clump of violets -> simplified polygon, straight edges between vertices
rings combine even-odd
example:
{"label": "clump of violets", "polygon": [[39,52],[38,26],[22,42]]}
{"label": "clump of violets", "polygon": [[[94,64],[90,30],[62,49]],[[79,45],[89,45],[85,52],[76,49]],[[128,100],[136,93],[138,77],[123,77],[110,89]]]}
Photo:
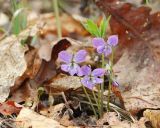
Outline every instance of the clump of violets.
{"label": "clump of violets", "polygon": [[[58,57],[63,64],[61,66],[61,70],[62,70],[68,73],[73,76],[74,75],[75,75],[79,76],[81,80],[82,86],[95,115],[97,116],[97,114],[93,105],[90,97],[85,88],[85,87],[91,90],[92,90],[93,95],[98,108],[100,117],[103,116],[103,102],[104,82],[104,78],[105,74],[107,76],[109,80],[108,95],[108,102],[107,107],[109,111],[110,93],[111,89],[111,85],[115,86],[119,86],[118,82],[115,79],[112,67],[113,67],[113,63],[114,49],[118,43],[118,37],[117,35],[113,35],[109,36],[107,41],[103,40],[106,34],[106,28],[110,19],[110,17],[109,16],[107,20],[104,18],[98,27],[92,20],[88,20],[86,24],[84,24],[84,26],[88,31],[90,33],[95,36],[96,36],[92,41],[93,46],[96,50],[98,54],[102,55],[102,64],[101,68],[97,68],[93,70],[92,71],[91,66],[86,65],[80,66],[81,63],[85,61],[87,54],[88,53],[84,50],[79,50],[77,53],[73,54],[66,51],[61,51],[58,56]],[[98,92],[98,101],[96,101],[97,97],[94,93],[93,88],[97,85],[99,85]],[[109,58],[109,62],[108,64],[105,60],[105,56]],[[112,54],[111,55],[111,56],[108,55]]]}
{"label": "clump of violets", "polygon": [[105,69],[99,68],[95,69],[92,71],[91,67],[86,65],[85,65],[81,67],[80,66],[79,64],[85,61],[85,60],[87,53],[85,50],[81,50],[79,51],[75,54],[69,53],[66,51],[61,51],[58,56],[59,60],[65,64],[62,64],[61,66],[61,70],[62,70],[69,73],[69,74],[73,76],[74,75],[83,76],[82,80],[81,81],[84,86],[92,90],[95,85],[103,83],[103,79],[101,78],[105,73]]}
{"label": "clump of violets", "polygon": [[[106,63],[104,58],[102,58],[102,63],[106,65],[101,67],[102,68],[97,68],[92,71],[91,66],[83,65],[81,68],[80,64],[86,60],[87,52],[84,50],[80,50],[76,53],[75,54],[67,52],[68,51],[61,51],[58,56],[58,57],[63,64],[61,64],[61,70],[62,70],[69,73],[71,76],[76,75],[80,77],[81,78],[81,82],[83,86],[86,96],[87,94],[88,99],[90,102],[93,110],[96,116],[96,112],[92,103],[91,99],[90,99],[88,94],[84,87],[85,87],[86,87],[91,90],[97,85],[101,85],[101,90],[98,91],[101,92],[101,97],[98,97],[98,99],[101,98],[101,103],[100,103],[96,101],[98,108],[101,111],[99,106],[103,104],[103,89],[104,87],[102,85],[104,85],[104,76],[105,74],[108,78],[109,79],[109,83],[108,106],[109,104],[110,90],[111,86],[110,88],[111,85],[115,86],[119,86],[118,82],[116,81],[114,76],[113,73],[112,64],[113,66],[113,52],[114,48],[118,43],[118,36],[116,35],[111,35],[113,36],[109,36],[107,41],[105,42],[103,38],[97,37],[92,39],[93,46],[99,54],[104,55],[101,57],[108,57],[111,53],[112,55],[112,59],[109,60],[109,63]],[[104,108],[102,107],[101,107],[102,109]]]}

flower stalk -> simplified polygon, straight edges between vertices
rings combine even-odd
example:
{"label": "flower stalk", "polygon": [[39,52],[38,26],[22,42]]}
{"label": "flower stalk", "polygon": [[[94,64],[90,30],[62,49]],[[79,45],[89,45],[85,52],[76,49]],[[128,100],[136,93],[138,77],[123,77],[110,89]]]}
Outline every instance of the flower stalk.
{"label": "flower stalk", "polygon": [[84,91],[86,96],[87,96],[88,100],[89,101],[95,116],[96,116],[97,120],[98,118],[98,116],[92,102],[90,97],[89,96],[89,95],[86,90],[84,85],[82,83],[82,87]]}
{"label": "flower stalk", "polygon": [[108,96],[107,109],[108,113],[110,110],[110,104],[109,106],[110,101],[111,89],[112,84],[113,72],[113,68],[114,54],[114,48],[112,48],[111,60],[110,58],[111,62],[110,70],[109,81],[108,92]]}
{"label": "flower stalk", "polygon": [[[101,102],[100,107],[101,105],[100,112],[100,117],[104,116],[103,115],[103,100],[104,86],[104,76],[102,76],[103,82],[101,85],[101,95],[100,99],[101,97]],[[102,55],[102,68],[104,68],[105,64],[105,57],[103,53]]]}

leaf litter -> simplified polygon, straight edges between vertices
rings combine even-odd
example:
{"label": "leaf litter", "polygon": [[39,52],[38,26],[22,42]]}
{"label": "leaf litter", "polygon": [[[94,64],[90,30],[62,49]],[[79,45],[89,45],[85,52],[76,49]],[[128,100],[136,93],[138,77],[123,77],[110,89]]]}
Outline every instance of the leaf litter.
{"label": "leaf litter", "polygon": [[[57,61],[58,53],[63,50],[76,51],[84,47],[89,53],[88,58],[86,63],[96,68],[95,62],[89,60],[92,58],[100,57],[95,54],[94,49],[90,47],[90,43],[85,44],[70,38],[79,39],[83,42],[86,38],[88,41],[87,33],[79,22],[78,22],[70,16],[65,14],[61,14],[61,23],[67,23],[62,25],[63,35],[68,37],[57,40],[56,36],[55,17],[50,14],[42,15],[29,22],[32,24],[37,24],[20,33],[17,37],[13,36],[8,37],[1,41],[0,50],[2,54],[1,59],[1,66],[3,67],[1,71],[1,84],[0,113],[4,115],[10,115],[15,113],[19,116],[12,121],[19,127],[22,126],[27,128],[30,127],[75,127],[91,127],[132,128],[146,128],[146,123],[150,122],[153,127],[158,128],[159,124],[158,112],[159,106],[159,78],[158,80],[159,72],[159,31],[160,21],[159,12],[155,11],[151,13],[150,7],[142,6],[141,4],[137,7],[131,4],[117,0],[112,1],[108,0],[103,1],[99,0],[96,4],[106,15],[111,14],[110,27],[110,34],[118,34],[120,41],[120,45],[117,49],[118,51],[115,58],[114,70],[120,87],[113,87],[112,99],[110,104],[112,112],[105,113],[103,117],[97,121],[93,116],[93,113],[88,106],[87,98],[83,95],[81,82],[77,76],[67,76],[69,75],[60,69],[59,59]],[[26,107],[16,107],[14,101],[21,104]],[[42,87],[43,88],[42,95],[38,90]],[[143,113],[143,117],[137,115],[142,111]],[[104,106],[107,106],[107,101],[104,99]],[[91,91],[87,90],[89,94],[93,96]],[[25,42],[22,47],[21,42]],[[96,89],[93,91],[98,94]],[[106,81],[106,85],[108,85],[107,80]],[[107,98],[104,93],[105,99]],[[114,99],[120,99],[118,101]]]}

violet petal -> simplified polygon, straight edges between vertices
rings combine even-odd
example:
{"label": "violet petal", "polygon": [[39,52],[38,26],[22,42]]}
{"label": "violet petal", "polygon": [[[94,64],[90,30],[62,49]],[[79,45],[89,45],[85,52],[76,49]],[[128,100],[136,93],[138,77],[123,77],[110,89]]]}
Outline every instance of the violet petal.
{"label": "violet petal", "polygon": [[118,43],[118,35],[111,35],[113,36],[109,36],[108,39],[107,43],[111,46],[116,46]]}
{"label": "violet petal", "polygon": [[58,57],[61,61],[66,63],[70,63],[73,55],[69,53],[66,51],[61,51],[58,55]]}
{"label": "violet petal", "polygon": [[99,76],[100,77],[104,75],[105,74],[105,70],[101,68],[96,68],[98,69],[94,69],[92,72],[92,75],[95,76]]}
{"label": "violet petal", "polygon": [[104,53],[105,47],[106,46],[100,46],[98,47],[97,48],[97,52],[100,54]]}
{"label": "violet petal", "polygon": [[103,83],[103,79],[101,78],[94,77],[93,79],[93,83],[98,84],[99,84]]}
{"label": "violet petal", "polygon": [[95,84],[92,82],[88,76],[85,76],[81,81],[84,86],[92,90]]}
{"label": "violet petal", "polygon": [[93,47],[98,48],[100,46],[104,46],[105,44],[105,42],[103,38],[93,38],[92,43],[93,43]]}
{"label": "violet petal", "polygon": [[80,66],[78,66],[77,69],[77,75],[79,76],[83,76],[83,73]]}
{"label": "violet petal", "polygon": [[69,70],[69,66],[71,65],[67,64],[62,64],[61,66],[61,70],[65,71],[66,72],[70,71]]}
{"label": "violet petal", "polygon": [[83,75],[90,75],[91,73],[91,67],[85,65],[81,67],[81,72],[82,70]]}
{"label": "violet petal", "polygon": [[79,63],[84,62],[87,55],[87,52],[85,50],[81,50],[77,52],[74,57],[74,61],[77,63]]}

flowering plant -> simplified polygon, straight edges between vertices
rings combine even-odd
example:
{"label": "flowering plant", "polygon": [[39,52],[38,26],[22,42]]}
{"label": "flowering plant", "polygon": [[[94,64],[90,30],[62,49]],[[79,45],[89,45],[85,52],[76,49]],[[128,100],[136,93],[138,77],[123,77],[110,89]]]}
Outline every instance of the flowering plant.
{"label": "flowering plant", "polygon": [[[91,90],[92,90],[95,101],[97,105],[99,111],[99,115],[102,116],[103,114],[103,102],[104,82],[104,75],[106,75],[107,76],[109,80],[108,97],[108,109],[109,111],[110,93],[111,89],[111,85],[119,86],[117,85],[119,85],[116,81],[114,76],[112,68],[113,66],[113,62],[114,48],[118,43],[118,37],[117,35],[113,35],[109,36],[107,41],[105,42],[103,38],[102,38],[106,32],[104,30],[107,28],[104,28],[108,22],[103,20],[102,21],[99,29],[90,19],[85,26],[87,26],[88,31],[92,34],[96,36],[102,36],[93,38],[92,42],[93,46],[100,55],[102,55],[102,66],[101,68],[97,68],[92,71],[91,67],[86,65],[85,65],[81,67],[79,64],[85,61],[86,55],[87,57],[87,52],[84,50],[80,50],[76,53],[75,54],[69,53],[66,51],[61,51],[58,56],[61,61],[63,63],[61,66],[61,70],[62,70],[69,73],[71,76],[75,75],[79,76],[81,80],[82,86],[87,97],[90,103],[94,113],[97,117],[97,114],[90,98],[85,88],[85,87]],[[95,95],[93,89],[96,85],[100,85],[101,86],[98,90],[98,102]],[[105,57],[109,57],[110,53],[111,55],[111,57],[109,63],[106,63],[105,61]]]}

